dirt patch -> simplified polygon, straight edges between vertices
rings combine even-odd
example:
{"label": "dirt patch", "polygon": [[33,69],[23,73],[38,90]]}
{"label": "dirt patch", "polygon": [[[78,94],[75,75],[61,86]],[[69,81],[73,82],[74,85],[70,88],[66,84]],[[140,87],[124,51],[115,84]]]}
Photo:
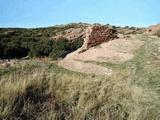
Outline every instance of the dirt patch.
{"label": "dirt patch", "polygon": [[153,35],[148,37],[152,38],[157,39],[160,37],[156,36]]}
{"label": "dirt patch", "polygon": [[92,61],[109,62],[117,64],[122,63],[129,60],[133,58],[135,56],[131,53],[140,47],[144,42],[139,40],[135,40],[117,39],[118,40],[111,41],[107,43],[101,44],[101,45],[90,49],[83,53],[78,53],[80,49],[68,55],[67,56],[65,59],[75,59],[91,61]]}
{"label": "dirt patch", "polygon": [[85,28],[71,28],[69,29],[68,29],[62,32],[59,32],[54,36],[52,38],[57,40],[62,37],[63,37],[69,40],[70,41],[80,37],[83,38],[85,38]]}
{"label": "dirt patch", "polygon": [[73,60],[69,60],[70,59],[66,60],[62,60],[62,61],[58,63],[58,65],[70,70],[81,72],[89,74],[102,75],[111,75],[113,71],[111,70],[113,69],[110,69],[100,66],[90,63],[86,63],[79,61]]}
{"label": "dirt patch", "polygon": [[90,61],[95,61],[106,62],[110,62],[115,64],[119,64],[129,60],[133,58],[134,56],[135,55],[131,53],[136,50],[140,47],[140,46],[144,44],[144,42],[136,39],[128,39],[130,40],[124,39],[118,39],[116,40],[101,44],[101,45],[94,47],[91,48],[85,52],[81,53],[78,52],[81,51],[81,48],[74,52],[67,55],[66,58],[59,62],[58,65],[67,69],[75,71],[87,73],[91,74],[102,75],[111,75],[113,71],[110,69],[100,66],[94,64],[81,62],[75,60]]}
{"label": "dirt patch", "polygon": [[160,24],[156,24],[158,25],[153,25],[148,27],[146,33],[154,35],[156,32],[160,31]]}

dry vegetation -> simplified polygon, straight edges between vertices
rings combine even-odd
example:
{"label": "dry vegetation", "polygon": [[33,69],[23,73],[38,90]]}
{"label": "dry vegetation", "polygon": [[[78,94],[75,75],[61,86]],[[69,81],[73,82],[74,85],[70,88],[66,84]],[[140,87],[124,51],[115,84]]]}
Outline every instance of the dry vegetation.
{"label": "dry vegetation", "polygon": [[6,68],[0,69],[0,119],[13,119],[23,120],[27,119],[44,120],[68,120],[108,120],[150,120],[154,119],[156,120],[160,119],[160,73],[159,75],[160,67],[160,59],[157,57],[160,56],[160,42],[156,39],[150,38],[147,36],[137,36],[146,43],[138,50],[134,53],[135,55],[134,59],[124,63],[120,64],[114,64],[102,62],[98,62],[92,61],[92,63],[101,65],[106,67],[112,68],[114,71],[112,75],[107,77],[105,76],[89,75],[76,72],[69,71],[62,68],[54,64],[37,60],[24,61],[18,68]]}

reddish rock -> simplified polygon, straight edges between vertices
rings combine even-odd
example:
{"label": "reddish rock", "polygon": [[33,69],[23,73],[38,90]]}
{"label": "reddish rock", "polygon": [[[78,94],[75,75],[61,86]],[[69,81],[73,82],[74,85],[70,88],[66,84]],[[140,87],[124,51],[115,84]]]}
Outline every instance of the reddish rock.
{"label": "reddish rock", "polygon": [[86,38],[84,40],[84,44],[83,44],[81,52],[83,52],[92,47],[96,45],[100,44],[104,42],[107,42],[116,38],[117,38],[117,33],[115,33],[115,27],[113,26],[111,26],[107,28],[98,24],[94,24],[90,26],[86,29]]}

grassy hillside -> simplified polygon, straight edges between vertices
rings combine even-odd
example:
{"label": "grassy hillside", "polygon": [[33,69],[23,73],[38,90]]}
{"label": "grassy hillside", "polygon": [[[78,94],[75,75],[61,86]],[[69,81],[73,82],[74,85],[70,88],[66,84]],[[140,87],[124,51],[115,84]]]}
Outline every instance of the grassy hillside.
{"label": "grassy hillside", "polygon": [[104,76],[100,76],[90,75],[70,71],[57,66],[56,64],[48,61],[37,60],[19,61],[21,65],[17,68],[4,68],[0,70],[0,119],[31,119],[40,120],[44,119],[49,120],[53,119],[60,120],[94,120],[92,119],[101,120],[147,120],[156,120],[160,119],[160,73],[159,75],[160,67],[160,58],[159,60],[160,52],[160,40],[152,38],[146,35],[138,35],[139,39],[143,40],[145,43],[141,48],[134,53],[135,54],[135,58],[122,64],[100,63],[102,62],[89,61],[87,62],[91,62],[112,68],[114,71],[113,75],[109,77]]}
{"label": "grassy hillside", "polygon": [[[59,58],[64,54],[69,51],[74,50],[82,46],[86,27],[90,24],[82,23],[73,23],[71,24],[40,28],[32,28],[28,29],[22,28],[0,28],[0,58],[4,57],[11,58],[19,58],[23,57],[28,56],[31,58],[36,57],[49,57],[55,60]],[[119,27],[116,27],[117,31],[118,32],[122,34],[127,34],[125,35],[132,34],[142,33],[146,30],[145,29],[139,28],[129,27],[127,26],[123,28]],[[71,37],[74,39],[68,40],[67,35]],[[106,27],[110,26],[108,23],[107,25],[103,25]]]}
{"label": "grassy hillside", "polygon": [[73,42],[69,42],[66,38],[60,38],[57,40],[56,40],[51,37],[55,36],[55,34],[59,32],[63,32],[68,29],[71,28],[77,28],[77,26],[75,25],[67,25],[60,27],[56,26],[45,28],[26,29],[20,28],[1,28],[0,31],[0,57],[19,58],[29,55],[31,57],[41,57],[48,56],[54,59],[58,59],[64,53],[77,48],[81,47],[83,40],[82,38],[76,38]]}

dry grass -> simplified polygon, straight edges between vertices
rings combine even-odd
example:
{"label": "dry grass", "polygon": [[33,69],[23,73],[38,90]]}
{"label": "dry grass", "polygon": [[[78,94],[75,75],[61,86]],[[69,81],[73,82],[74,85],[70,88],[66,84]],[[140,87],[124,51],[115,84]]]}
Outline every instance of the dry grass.
{"label": "dry grass", "polygon": [[2,85],[3,85],[0,89],[0,99],[1,103],[0,110],[0,114],[1,118],[10,119],[8,118],[17,119],[66,119],[76,119],[74,120],[83,119],[101,119],[99,120],[108,119],[112,120],[117,119],[130,119],[132,120],[141,118],[145,119],[153,107],[154,109],[153,103],[158,100],[156,93],[150,89],[144,87],[140,87],[131,80],[131,78],[126,78],[131,74],[127,71],[119,71],[110,78],[96,77],[84,77],[80,75],[75,75],[69,76],[66,74],[62,74],[56,75],[53,73],[45,73],[45,70],[41,70],[39,71],[35,70],[32,74],[30,73],[24,77],[23,73],[16,72],[2,77],[0,83]]}
{"label": "dry grass", "polygon": [[[134,59],[125,63],[118,65],[113,65],[106,63],[100,63],[104,66],[110,65],[114,69],[114,73],[110,76],[96,76],[83,74],[66,70],[58,67],[53,64],[49,64],[44,62],[36,61],[32,61],[26,62],[20,67],[13,70],[7,70],[4,74],[0,76],[0,119],[17,119],[21,120],[25,119],[48,120],[68,120],[114,120],[141,120],[160,119],[160,87],[159,82],[160,77],[158,72],[160,64],[159,62],[153,62],[154,58],[159,54],[157,50],[158,45],[154,43],[150,44],[156,40],[150,39],[142,48],[135,53],[136,55]],[[150,61],[150,65],[154,66],[150,71],[145,71],[144,66],[149,63],[147,62]],[[148,39],[148,37],[143,37],[144,40]],[[158,54],[153,54],[153,51]]]}

